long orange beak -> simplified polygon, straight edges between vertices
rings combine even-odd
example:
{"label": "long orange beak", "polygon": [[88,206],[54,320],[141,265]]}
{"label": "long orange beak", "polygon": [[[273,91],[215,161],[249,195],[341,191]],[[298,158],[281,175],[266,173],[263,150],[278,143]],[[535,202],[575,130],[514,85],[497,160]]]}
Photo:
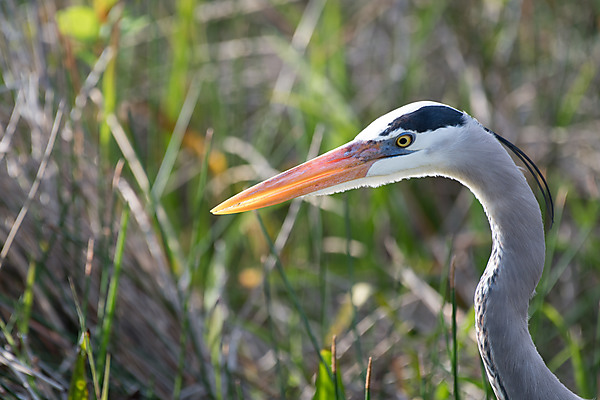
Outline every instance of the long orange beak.
{"label": "long orange beak", "polygon": [[273,177],[245,190],[220,204],[210,211],[214,214],[229,214],[247,211],[281,203],[288,200],[334,186],[345,182],[364,177],[371,166],[378,158],[379,144],[371,142],[350,142],[350,143],[333,150]]}

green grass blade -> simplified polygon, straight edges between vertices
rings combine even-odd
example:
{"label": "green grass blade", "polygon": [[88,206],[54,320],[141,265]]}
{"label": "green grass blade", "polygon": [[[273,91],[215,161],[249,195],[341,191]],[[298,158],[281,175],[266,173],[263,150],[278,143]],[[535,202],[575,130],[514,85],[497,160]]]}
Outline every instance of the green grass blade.
{"label": "green grass blade", "polygon": [[170,262],[172,272],[176,271],[180,271],[185,264],[185,260],[176,231],[165,209],[157,199],[154,199],[151,192],[150,181],[141,161],[135,151],[123,128],[114,114],[107,116],[107,122],[111,129],[112,134],[136,181],[146,200],[161,233],[160,237],[163,241],[165,247],[165,251]]}
{"label": "green grass blade", "polygon": [[198,26],[194,22],[194,10],[197,5],[197,0],[178,0],[176,4],[176,15],[173,23],[174,28],[170,40],[172,48],[172,63],[165,101],[166,101],[165,109],[167,117],[174,121],[179,114],[188,84],[188,80],[189,64],[194,52],[193,41],[198,39]]}
{"label": "green grass blade", "polygon": [[275,328],[272,317],[272,300],[270,284],[270,274],[265,268],[264,272],[263,287],[267,312],[267,322],[269,334],[275,355],[275,366],[280,394],[282,398],[286,397],[285,379],[279,354],[280,350],[278,346],[278,342],[276,339]]}
{"label": "green grass blade", "polygon": [[[578,393],[585,398],[589,398],[593,396],[589,389],[587,378],[587,369],[583,361],[580,349],[581,345],[574,336],[570,334],[564,319],[557,309],[547,303],[542,308],[543,313],[554,325],[559,331],[567,346],[565,350],[565,356],[570,357]],[[559,354],[547,364],[550,370],[556,370],[562,363],[561,358]],[[559,360],[559,365],[554,361]]]}
{"label": "green grass blade", "polygon": [[458,352],[457,329],[457,306],[456,302],[455,279],[455,265],[453,259],[450,266],[450,291],[452,310],[452,372],[454,384],[454,396],[455,400],[460,400],[460,392],[458,374]]}
{"label": "green grass blade", "polygon": [[586,93],[591,89],[591,82],[597,76],[598,66],[597,60],[590,59],[581,65],[579,73],[569,89],[564,95],[556,117],[556,122],[558,126],[566,126],[570,124],[578,111],[582,102],[585,98]]}
{"label": "green grass blade", "polygon": [[118,290],[122,266],[123,253],[124,251],[130,212],[127,206],[121,213],[121,223],[117,239],[115,250],[113,263],[114,267],[113,275],[110,281],[109,289],[107,294],[106,309],[102,323],[102,327],[100,337],[100,347],[98,357],[98,365],[97,369],[104,371],[106,361],[108,361],[108,348],[112,330],[112,326],[114,319]]}
{"label": "green grass blade", "polygon": [[[319,369],[317,373],[317,379],[315,383],[315,394],[312,399],[315,400],[324,400],[339,399],[336,381],[339,379],[339,374],[335,373],[333,380],[329,374],[329,367],[320,361],[319,365]],[[321,350],[321,357],[325,360],[331,360],[331,350]],[[341,386],[341,381],[339,383]]]}
{"label": "green grass blade", "polygon": [[600,304],[599,304],[597,317],[596,318],[596,333],[594,343],[594,354],[592,368],[592,375],[593,383],[592,388],[598,388],[600,375]]}
{"label": "green grass blade", "polygon": [[86,341],[82,338],[86,334],[82,333],[80,343],[75,362],[68,392],[68,400],[89,400],[89,392],[87,388],[86,367],[86,363],[87,353],[85,348],[86,346]]}
{"label": "green grass blade", "polygon": [[351,232],[351,227],[350,208],[348,198],[348,194],[346,194],[344,200],[344,215],[346,235],[346,257],[349,279],[351,284],[349,292],[352,308],[352,322],[351,327],[355,337],[354,346],[356,348],[357,358],[360,365],[361,375],[363,381],[366,380],[363,352],[359,332],[357,326],[357,310],[352,293],[352,289],[355,283],[354,262],[350,249],[352,239]]}
{"label": "green grass blade", "polygon": [[[315,352],[318,356],[320,362],[326,365],[319,349],[320,347],[306,315],[301,306],[296,293],[288,279],[283,268],[280,258],[268,233],[263,221],[258,212],[254,212],[257,217],[263,234],[268,243],[271,250],[271,254],[275,257],[275,267],[281,278],[287,293],[296,311],[299,315]],[[329,375],[331,376],[331,370],[329,370]]]}
{"label": "green grass blade", "polygon": [[26,282],[26,287],[23,296],[23,303],[21,317],[18,321],[19,330],[23,336],[27,336],[29,329],[29,323],[31,314],[31,310],[33,305],[33,297],[34,299],[33,288],[35,283],[36,275],[37,263],[32,260],[29,264],[29,268],[27,273]]}
{"label": "green grass blade", "polygon": [[157,199],[161,198],[169,178],[170,177],[185,134],[200,93],[201,84],[198,76],[195,76],[191,83],[190,88],[187,93],[185,100],[180,111],[162,162],[151,190],[152,198]]}
{"label": "green grass blade", "polygon": [[100,390],[98,378],[96,371],[89,335],[89,331],[86,327],[86,322],[80,304],[73,281],[69,277],[69,283],[74,303],[80,326],[80,349],[85,351],[87,360],[89,364],[92,382],[96,398],[100,398]]}
{"label": "green grass blade", "polygon": [[101,400],[108,400],[109,396],[108,394],[109,392],[110,370],[111,359],[110,354],[107,354],[106,359],[106,361],[104,371],[104,378],[102,390]]}

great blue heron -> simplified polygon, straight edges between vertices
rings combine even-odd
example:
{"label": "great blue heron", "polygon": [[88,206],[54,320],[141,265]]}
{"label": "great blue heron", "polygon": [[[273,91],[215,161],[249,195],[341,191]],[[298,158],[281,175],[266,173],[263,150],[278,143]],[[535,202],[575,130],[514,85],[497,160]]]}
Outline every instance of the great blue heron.
{"label": "great blue heron", "polygon": [[476,289],[474,301],[478,347],[489,380],[498,399],[534,399],[547,400],[581,399],[562,384],[547,367],[534,345],[527,327],[529,300],[542,274],[545,255],[544,227],[538,203],[524,176],[502,145],[506,146],[520,158],[534,175],[551,212],[552,200],[545,180],[533,162],[517,147],[486,128],[467,114],[444,104],[426,101],[409,104],[378,118],[348,143],[250,188],[229,199],[210,211],[215,214],[229,214],[260,208],[308,194],[329,194],[363,186],[376,186],[415,177],[441,176],[457,180],[470,189],[484,207],[491,228],[493,245],[490,259]]}

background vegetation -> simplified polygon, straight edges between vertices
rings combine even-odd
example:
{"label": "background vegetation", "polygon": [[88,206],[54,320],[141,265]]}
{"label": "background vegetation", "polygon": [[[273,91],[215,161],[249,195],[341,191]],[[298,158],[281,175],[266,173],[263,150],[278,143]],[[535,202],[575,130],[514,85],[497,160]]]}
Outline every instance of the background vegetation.
{"label": "background vegetation", "polygon": [[[483,375],[474,339],[472,296],[490,251],[490,234],[482,209],[465,188],[444,179],[420,180],[273,207],[256,213],[219,217],[208,214],[211,207],[249,185],[351,139],[374,118],[405,103],[423,99],[439,100],[465,110],[521,147],[545,172],[555,198],[556,220],[548,235],[547,266],[530,309],[532,336],[549,367],[571,388],[587,398],[597,396],[600,366],[600,229],[598,224],[600,167],[600,3],[596,0],[569,2],[521,0],[377,0],[366,2],[343,0],[179,0],[172,2],[137,0],[26,1],[4,0],[0,3],[0,360],[1,398],[199,398],[214,399],[313,398],[320,351],[337,335],[338,366],[346,398],[363,398],[366,363],[372,356],[371,398],[493,398]],[[448,282],[451,259],[455,267],[455,297]],[[452,296],[458,329],[452,335]],[[453,344],[459,349],[455,370]]]}

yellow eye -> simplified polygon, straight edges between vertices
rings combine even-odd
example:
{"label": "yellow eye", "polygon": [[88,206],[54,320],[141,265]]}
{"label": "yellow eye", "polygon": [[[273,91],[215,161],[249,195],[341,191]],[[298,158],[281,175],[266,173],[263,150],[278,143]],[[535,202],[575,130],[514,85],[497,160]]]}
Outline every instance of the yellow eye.
{"label": "yellow eye", "polygon": [[396,145],[399,147],[403,148],[407,147],[412,144],[413,140],[413,136],[410,134],[401,134],[396,140]]}

